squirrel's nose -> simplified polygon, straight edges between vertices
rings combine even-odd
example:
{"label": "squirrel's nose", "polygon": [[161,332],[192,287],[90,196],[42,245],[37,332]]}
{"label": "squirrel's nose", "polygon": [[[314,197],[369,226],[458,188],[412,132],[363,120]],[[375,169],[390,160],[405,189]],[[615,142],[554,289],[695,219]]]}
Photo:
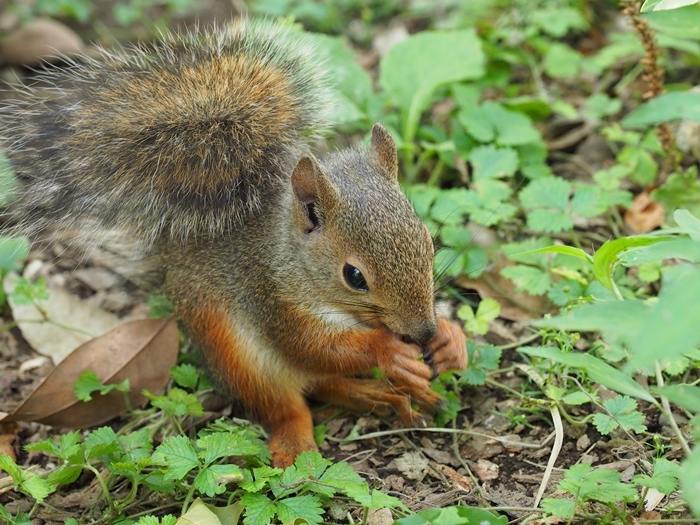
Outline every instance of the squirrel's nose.
{"label": "squirrel's nose", "polygon": [[403,338],[408,342],[415,344],[422,347],[428,344],[436,334],[437,330],[437,323],[435,319],[431,319],[417,324],[410,329],[410,333],[404,334]]}

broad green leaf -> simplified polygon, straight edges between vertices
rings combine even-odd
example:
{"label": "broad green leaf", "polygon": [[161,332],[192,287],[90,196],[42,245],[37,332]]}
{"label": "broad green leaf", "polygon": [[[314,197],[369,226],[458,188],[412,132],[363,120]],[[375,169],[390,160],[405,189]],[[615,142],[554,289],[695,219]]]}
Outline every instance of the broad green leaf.
{"label": "broad green leaf", "polygon": [[175,366],[170,369],[170,373],[176,383],[183,388],[195,389],[200,376],[200,372],[194,365],[187,363]]}
{"label": "broad green leaf", "polygon": [[546,73],[553,78],[569,78],[573,77],[578,73],[582,63],[583,56],[578,52],[567,45],[555,43],[551,45],[544,57],[543,67]]}
{"label": "broad green leaf", "polygon": [[571,183],[559,177],[550,177],[548,178],[541,178],[533,181],[520,192],[520,201],[526,207],[531,209],[540,208],[552,208],[563,212],[567,208],[570,192],[571,194]]}
{"label": "broad green leaf", "polygon": [[681,465],[679,476],[683,497],[688,504],[692,511],[696,516],[700,516],[700,499],[697,494],[700,494],[700,448],[696,445],[690,454]]}
{"label": "broad green leaf", "polygon": [[556,233],[573,229],[574,224],[573,219],[561,211],[552,209],[536,209],[530,211],[527,216],[527,224],[530,229],[537,232],[552,233]]}
{"label": "broad green leaf", "polygon": [[654,464],[653,475],[649,476],[645,474],[634,475],[633,482],[647,487],[654,488],[667,495],[677,490],[678,482],[677,483],[679,469],[679,465],[664,458],[654,458]]}
{"label": "broad green leaf", "polygon": [[[614,391],[650,402],[655,403],[653,396],[649,392],[627,375],[598,358],[589,354],[581,353],[566,353],[551,347],[524,347],[517,350],[523,353],[552,360],[574,368],[584,370],[592,380]],[[550,326],[552,321],[559,318],[551,320],[544,320],[534,323],[543,326]],[[580,311],[583,307],[575,311]],[[615,323],[615,319],[610,322]],[[562,327],[556,326],[565,329],[570,329]]]}
{"label": "broad green leaf", "polygon": [[683,209],[679,209],[674,212],[674,219],[678,226],[694,240],[700,241],[700,219],[699,219],[687,210]]}
{"label": "broad green leaf", "polygon": [[458,113],[458,118],[469,134],[480,142],[495,142],[502,146],[518,146],[542,140],[540,134],[533,126],[529,118],[522,113],[505,108],[502,104],[491,101],[486,101],[480,106],[468,107]]}
{"label": "broad green leaf", "polygon": [[29,240],[25,237],[12,237],[0,236],[0,270],[7,272],[21,269],[29,251]]}
{"label": "broad green leaf", "polygon": [[415,515],[406,517],[396,521],[394,525],[507,525],[509,519],[505,516],[498,516],[486,510],[474,507],[456,506],[451,506],[438,509],[428,509],[420,511]]}
{"label": "broad green leaf", "polygon": [[200,466],[200,463],[196,453],[189,439],[184,436],[175,436],[165,440],[156,449],[153,454],[153,461],[168,468],[165,474],[165,480],[180,480],[184,478],[189,471]]}
{"label": "broad green leaf", "polygon": [[576,391],[578,392],[573,392],[562,397],[562,402],[571,405],[579,405],[591,402],[591,401],[597,397],[586,392]]}
{"label": "broad green leaf", "polygon": [[474,181],[510,177],[514,175],[518,166],[518,159],[517,152],[510,148],[498,148],[493,145],[485,145],[473,149],[470,155],[469,160],[474,169]]}
{"label": "broad green leaf", "polygon": [[122,446],[114,430],[110,427],[102,427],[93,431],[86,437],[84,441],[86,448],[86,459],[90,459],[105,455],[108,455],[118,451],[123,451]]}
{"label": "broad green leaf", "polygon": [[594,256],[594,265],[593,269],[595,277],[609,290],[615,290],[615,285],[613,279],[613,273],[621,254],[628,249],[642,246],[646,246],[660,242],[674,239],[667,236],[662,237],[658,236],[632,236],[605,242],[596,252]]}
{"label": "broad green leaf", "polygon": [[593,258],[584,251],[582,249],[564,245],[555,245],[524,252],[516,255],[524,255],[542,253],[555,253],[569,255],[593,263]]}
{"label": "broad green leaf", "polygon": [[700,263],[700,241],[684,238],[674,238],[662,241],[652,245],[631,248],[620,254],[619,261],[626,266],[637,266],[644,263],[660,261],[667,259],[682,259],[693,262]]}
{"label": "broad green leaf", "polygon": [[267,496],[259,493],[247,493],[241,498],[240,502],[244,508],[244,525],[267,525],[275,515],[277,510],[276,504],[271,501]]}
{"label": "broad green leaf", "polygon": [[662,10],[646,13],[643,17],[649,22],[650,28],[658,32],[657,38],[668,35],[678,39],[700,40],[700,5],[696,1],[695,5],[686,5],[685,7],[669,10]]}
{"label": "broad green leaf", "polygon": [[682,384],[676,385],[669,385],[662,387],[658,387],[652,386],[651,389],[654,393],[665,397],[675,404],[696,414],[700,414],[700,386],[694,386]]}
{"label": "broad green leaf", "polygon": [[322,516],[324,512],[318,496],[308,495],[301,495],[282,499],[277,502],[277,513],[279,518],[282,523],[291,523],[300,518],[311,524],[317,524],[322,523]]}
{"label": "broad green leaf", "polygon": [[662,204],[668,209],[687,208],[690,212],[696,216],[700,216],[700,180],[694,165],[683,173],[672,173],[661,186],[652,191],[650,194],[651,199]]}
{"label": "broad green leaf", "polygon": [[633,399],[627,396],[615,396],[617,397],[606,400],[603,404],[610,414],[600,413],[596,413],[593,418],[594,423],[601,434],[607,435],[619,426],[627,430],[632,430],[638,433],[646,431],[646,427],[643,423],[644,419],[644,415],[637,410],[637,402]]}
{"label": "broad green leaf", "polygon": [[621,122],[623,126],[630,128],[645,128],[654,125],[680,119],[700,122],[700,93],[689,91],[682,92],[678,91],[659,95],[644,103],[638,108],[627,115]]}
{"label": "broad green leaf", "polygon": [[575,512],[576,504],[574,501],[561,499],[549,498],[544,498],[541,503],[541,507],[546,513],[565,518],[571,518]]}
{"label": "broad green leaf", "polygon": [[216,432],[205,436],[197,440],[197,447],[204,450],[203,459],[205,464],[209,464],[220,458],[235,456],[251,456],[256,455],[261,452],[261,446],[239,434],[235,434],[224,432]]}
{"label": "broad green leaf", "polygon": [[425,31],[410,37],[392,48],[382,61],[380,67],[380,85],[400,108],[403,116],[405,128],[403,136],[407,142],[413,141],[421,113],[429,106],[433,92],[441,85],[468,79],[477,79],[483,77],[485,59],[480,40],[473,29],[455,31]]}
{"label": "broad green leaf", "polygon": [[536,267],[521,265],[508,266],[501,271],[501,275],[509,279],[514,282],[518,291],[524,291],[532,295],[542,295],[548,291],[552,284],[551,278],[549,272]]}
{"label": "broad green leaf", "polygon": [[570,214],[579,215],[585,217],[594,217],[603,213],[608,208],[606,199],[603,198],[603,191],[599,186],[588,184],[582,184],[577,187],[571,200],[570,209]]}
{"label": "broad green leaf", "polygon": [[640,10],[642,13],[661,10],[676,9],[680,7],[697,4],[699,0],[645,0],[645,1]]}
{"label": "broad green leaf", "polygon": [[[552,319],[533,322],[539,326],[549,326],[565,330],[596,331],[602,332],[607,342],[626,346],[630,353],[626,371],[652,366],[658,359],[661,350],[665,359],[671,360],[700,345],[700,327],[695,310],[687,306],[694,303],[700,295],[700,269],[695,267],[677,266],[667,270],[663,286],[656,302],[648,305],[636,300],[602,302],[584,305],[563,316],[556,317]],[[634,393],[624,392],[602,381],[607,387],[619,392],[649,400]],[[676,269],[676,273],[668,273]]]}
{"label": "broad green leaf", "polygon": [[308,35],[316,45],[315,53],[320,61],[327,65],[327,80],[334,89],[334,99],[328,102],[333,105],[332,117],[335,125],[341,125],[367,119],[365,112],[372,92],[372,81],[366,70],[358,63],[354,54],[340,38],[315,33]]}

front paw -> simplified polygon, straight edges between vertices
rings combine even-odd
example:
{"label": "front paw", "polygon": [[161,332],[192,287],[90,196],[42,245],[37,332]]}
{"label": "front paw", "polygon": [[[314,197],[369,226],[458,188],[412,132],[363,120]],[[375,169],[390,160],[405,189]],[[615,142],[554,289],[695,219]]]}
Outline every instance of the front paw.
{"label": "front paw", "polygon": [[444,318],[438,318],[438,329],[436,334],[433,338],[426,346],[423,353],[425,362],[432,367],[433,378],[449,370],[461,371],[466,369],[468,362],[465,334],[457,324]]}
{"label": "front paw", "polygon": [[422,349],[416,345],[404,342],[400,337],[384,328],[384,342],[382,350],[377,357],[377,365],[387,379],[391,381],[406,385],[414,389],[430,390],[429,382],[432,375],[431,367],[420,360]]}

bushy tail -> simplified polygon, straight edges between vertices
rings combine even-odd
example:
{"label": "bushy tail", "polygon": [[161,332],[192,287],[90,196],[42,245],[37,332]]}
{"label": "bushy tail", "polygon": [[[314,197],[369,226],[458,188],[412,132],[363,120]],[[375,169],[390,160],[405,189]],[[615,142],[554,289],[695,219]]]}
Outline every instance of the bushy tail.
{"label": "bushy tail", "polygon": [[304,35],[267,21],[240,21],[210,33],[193,32],[183,35],[167,35],[156,45],[133,48],[118,56],[104,51],[101,61],[86,58],[59,72],[42,73],[40,80],[54,87],[57,95],[47,100],[28,88],[27,96],[0,110],[0,145],[9,156],[19,180],[16,199],[11,209],[26,231],[87,228],[120,230],[148,245],[166,235],[175,240],[204,235],[223,235],[257,208],[262,192],[287,177],[310,137],[327,125],[328,98],[323,69]]}

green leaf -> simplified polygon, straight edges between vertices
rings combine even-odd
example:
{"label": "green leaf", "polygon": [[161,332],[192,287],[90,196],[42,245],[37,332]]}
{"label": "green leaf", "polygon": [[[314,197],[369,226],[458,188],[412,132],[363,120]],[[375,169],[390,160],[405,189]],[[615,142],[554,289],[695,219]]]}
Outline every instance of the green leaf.
{"label": "green leaf", "polygon": [[37,500],[37,502],[41,502],[56,489],[47,481],[38,476],[34,473],[21,469],[8,455],[0,454],[0,470],[4,470],[12,479],[15,486],[19,490],[25,494]]}
{"label": "green leaf", "polygon": [[12,237],[0,236],[0,268],[3,272],[16,271],[21,269],[29,251],[29,240],[25,237]]}
{"label": "green leaf", "polygon": [[657,489],[661,493],[668,495],[677,490],[678,485],[679,465],[676,464],[664,458],[654,458],[654,464],[653,475],[649,476],[645,474],[636,475],[632,480],[635,483],[648,487]]}
{"label": "green leaf", "polygon": [[692,214],[687,209],[679,209],[674,212],[674,219],[683,232],[689,235],[693,240],[700,241],[700,220]]}
{"label": "green leaf", "polygon": [[586,392],[577,391],[564,395],[561,400],[565,403],[571,405],[579,405],[591,402],[591,401],[597,397]]}
{"label": "green leaf", "polygon": [[467,341],[468,364],[467,370],[461,373],[460,377],[460,381],[470,385],[484,385],[486,377],[486,371],[493,370],[499,366],[502,352],[500,348],[490,344],[482,345],[477,345],[473,340]]}
{"label": "green leaf", "polygon": [[616,266],[622,253],[628,249],[642,246],[646,246],[660,242],[674,239],[671,237],[649,236],[639,235],[641,236],[626,237],[606,242],[598,249],[594,255],[594,265],[593,269],[595,277],[607,288],[610,290],[616,289],[613,279],[613,274]]}
{"label": "green leaf", "polygon": [[520,202],[527,208],[533,209],[538,208],[548,208],[560,211],[566,211],[571,190],[571,183],[559,177],[550,177],[546,178],[541,178],[533,181],[520,192]]}
{"label": "green leaf", "polygon": [[603,213],[607,210],[608,206],[606,201],[603,197],[603,192],[600,187],[588,184],[582,184],[577,186],[570,205],[570,213],[574,215],[579,215],[585,217],[594,217]]}
{"label": "green leaf", "polygon": [[696,414],[700,414],[700,387],[682,384],[676,385],[669,385],[662,387],[651,386],[651,389],[654,393],[665,397],[679,406]]}
{"label": "green leaf", "polygon": [[332,462],[324,458],[320,453],[313,451],[304,451],[296,457],[294,464],[300,477],[304,478],[315,479],[321,478],[323,473],[332,463]]}
{"label": "green leaf", "polygon": [[226,491],[226,484],[233,482],[242,482],[244,478],[241,468],[236,465],[212,465],[200,471],[195,479],[194,484],[198,491],[210,497],[213,497]]}
{"label": "green leaf", "polygon": [[277,506],[269,498],[262,494],[256,493],[247,493],[241,498],[240,502],[243,506],[245,515],[244,520],[244,525],[268,525],[277,512]]}
{"label": "green leaf", "polygon": [[697,496],[700,492],[700,448],[696,445],[682,464],[679,472],[679,476],[683,497],[692,511],[696,516],[700,516],[700,500]]}
{"label": "green leaf", "polygon": [[575,511],[576,506],[575,501],[551,498],[546,498],[542,500],[541,505],[542,509],[548,514],[550,514],[564,518],[571,518]]}
{"label": "green leaf", "polygon": [[485,55],[482,50],[481,41],[473,29],[455,31],[423,31],[392,47],[381,63],[379,81],[381,86],[401,109],[405,125],[404,138],[407,142],[413,141],[421,113],[429,106],[433,92],[441,85],[462,80],[481,78],[484,74]]}
{"label": "green leaf", "polygon": [[518,168],[518,159],[517,152],[510,148],[498,148],[493,145],[487,145],[474,148],[471,152],[469,159],[474,168],[474,181],[479,181],[489,179],[493,179],[513,176]]}
{"label": "green leaf", "polygon": [[325,79],[334,90],[334,95],[330,103],[333,107],[332,118],[336,126],[367,119],[366,112],[372,93],[372,81],[367,71],[357,61],[355,54],[341,38],[314,33],[305,34],[316,44],[314,52],[319,61],[327,66],[327,74]]}
{"label": "green leaf", "polygon": [[646,14],[644,18],[648,21],[651,28],[658,32],[657,37],[661,42],[661,37],[667,35],[679,39],[700,40],[700,3],[693,5],[688,5],[684,7],[671,10],[654,11]]}
{"label": "green leaf", "polygon": [[650,193],[651,200],[663,204],[667,209],[688,208],[694,215],[700,215],[700,181],[697,175],[697,170],[694,166],[682,173],[672,173],[661,186]]}
{"label": "green leaf", "polygon": [[[592,380],[605,386],[613,391],[655,403],[654,398],[640,385],[627,375],[601,360],[589,354],[579,353],[566,353],[551,347],[522,347],[517,351],[530,355],[552,360],[574,368],[584,370]],[[551,326],[551,320],[542,320],[533,324]],[[582,307],[575,311],[581,311]],[[615,323],[615,319],[610,322]]]}
{"label": "green leaf", "polygon": [[647,246],[631,248],[620,254],[619,261],[626,266],[637,266],[647,262],[661,261],[667,259],[683,259],[693,262],[700,263],[700,242],[696,240],[685,238],[674,238],[669,240],[661,241],[655,244]]}
{"label": "green leaf", "polygon": [[596,413],[593,418],[593,422],[600,433],[606,435],[613,431],[619,426],[626,430],[632,430],[637,433],[646,431],[646,426],[643,424],[644,416],[641,412],[637,411],[637,402],[632,398],[625,396],[617,396],[614,398],[606,400],[603,404],[610,414]]}
{"label": "green leaf", "polygon": [[101,427],[91,432],[84,440],[85,446],[85,455],[86,459],[90,459],[98,457],[112,454],[123,449],[118,437],[112,428],[108,427]]}
{"label": "green leaf", "polygon": [[184,436],[176,436],[167,439],[157,447],[152,456],[155,463],[165,466],[167,469],[164,476],[165,480],[182,480],[192,469],[200,467],[200,462],[194,449],[189,439]]}
{"label": "green leaf", "polygon": [[525,255],[543,253],[557,253],[572,256],[593,263],[593,258],[584,251],[582,249],[564,245],[554,245],[527,251],[515,254],[520,256]]}
{"label": "green leaf", "polygon": [[531,266],[517,265],[512,266],[508,266],[501,271],[501,275],[509,279],[514,282],[518,291],[525,291],[533,296],[542,295],[548,291],[552,285],[551,278],[549,272]]}
{"label": "green leaf", "polygon": [[420,511],[414,515],[406,517],[396,521],[394,525],[503,525],[507,525],[508,521],[507,516],[498,516],[486,510],[474,507],[454,506],[450,506],[439,509],[427,509]]}
{"label": "green leaf", "polygon": [[505,108],[502,104],[491,101],[486,101],[481,106],[467,107],[458,113],[458,118],[469,134],[480,142],[495,142],[502,146],[513,146],[529,144],[541,140],[540,134],[533,126],[530,119],[522,113]]}
{"label": "green leaf", "polygon": [[645,0],[640,10],[642,13],[661,10],[676,9],[680,7],[697,4],[699,0]]}
{"label": "green leaf", "polygon": [[277,513],[279,518],[282,523],[291,523],[300,518],[311,524],[319,524],[323,522],[322,517],[324,511],[318,496],[308,495],[303,495],[283,499],[277,502]]}
{"label": "green leaf", "polygon": [[700,122],[700,93],[689,91],[676,91],[657,96],[644,103],[621,120],[621,124],[625,127],[643,129],[650,126],[675,120],[689,120],[695,122]]}
{"label": "green leaf", "polygon": [[183,388],[195,389],[197,385],[200,375],[199,369],[192,365],[187,363],[171,367],[170,373],[176,383]]}
{"label": "green leaf", "polygon": [[582,55],[578,52],[567,45],[563,44],[552,44],[544,57],[544,61],[543,66],[546,73],[553,78],[569,78],[573,77],[578,73],[582,63]]}
{"label": "green leaf", "polygon": [[257,455],[262,451],[262,447],[260,443],[253,442],[242,435],[223,432],[214,432],[197,440],[197,448],[204,450],[203,459],[204,463],[208,465],[220,458],[235,456],[253,456]]}

